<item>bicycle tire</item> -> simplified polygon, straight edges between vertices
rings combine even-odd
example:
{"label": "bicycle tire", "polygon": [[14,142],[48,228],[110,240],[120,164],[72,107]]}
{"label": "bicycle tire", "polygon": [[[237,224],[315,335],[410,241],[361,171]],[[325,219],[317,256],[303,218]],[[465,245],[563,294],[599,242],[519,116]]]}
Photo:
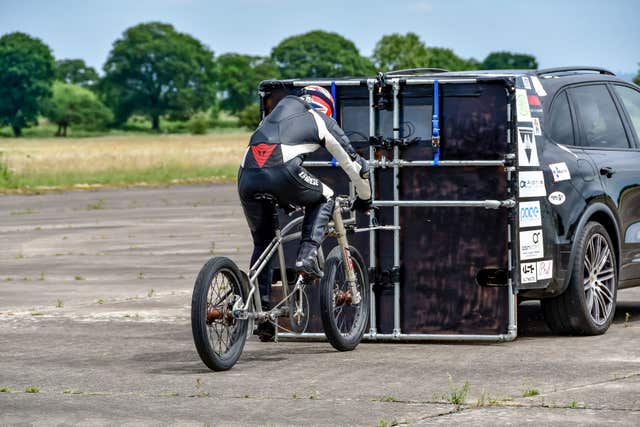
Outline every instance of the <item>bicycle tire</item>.
{"label": "bicycle tire", "polygon": [[[320,283],[320,312],[325,335],[333,347],[340,351],[350,351],[356,348],[361,340],[368,322],[370,294],[367,269],[362,257],[355,247],[350,246],[349,251],[356,275],[356,283],[361,296],[360,304],[349,304],[345,303],[339,304],[337,300],[338,292],[344,292],[350,286],[346,283],[343,264],[344,258],[339,245],[330,251],[325,263],[324,275]],[[348,308],[347,313],[344,308]],[[349,323],[349,318],[353,319]]]}
{"label": "bicycle tire", "polygon": [[197,277],[192,295],[191,314],[191,323],[194,342],[199,356],[206,366],[215,371],[223,371],[232,368],[239,358],[243,350],[247,336],[247,320],[240,320],[231,316],[231,310],[234,302],[239,298],[245,301],[246,295],[242,280],[242,274],[236,264],[231,260],[225,257],[216,257],[209,260],[202,268]]}

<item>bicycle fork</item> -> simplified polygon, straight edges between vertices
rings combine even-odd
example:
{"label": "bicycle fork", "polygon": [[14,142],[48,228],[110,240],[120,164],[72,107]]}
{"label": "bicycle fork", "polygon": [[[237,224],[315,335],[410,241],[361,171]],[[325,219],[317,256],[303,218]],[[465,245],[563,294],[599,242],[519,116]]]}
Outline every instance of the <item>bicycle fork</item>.
{"label": "bicycle fork", "polygon": [[335,232],[335,236],[342,252],[344,271],[350,291],[350,295],[340,291],[335,297],[337,306],[345,303],[350,304],[360,304],[362,297],[357,287],[353,261],[352,261],[350,253],[349,245],[342,216],[340,203],[336,203],[336,207],[334,211],[333,218]]}

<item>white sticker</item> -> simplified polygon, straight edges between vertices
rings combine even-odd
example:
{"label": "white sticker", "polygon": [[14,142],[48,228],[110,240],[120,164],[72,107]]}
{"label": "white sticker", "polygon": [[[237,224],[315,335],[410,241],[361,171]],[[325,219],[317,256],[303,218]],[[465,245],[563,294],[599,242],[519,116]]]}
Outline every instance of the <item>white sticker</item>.
{"label": "white sticker", "polygon": [[566,198],[565,194],[559,191],[552,192],[554,193],[549,194],[548,199],[551,204],[556,205],[561,205],[565,202]]}
{"label": "white sticker", "polygon": [[523,84],[525,89],[530,90],[532,88],[529,80],[528,77],[523,76],[522,79]]}
{"label": "white sticker", "polygon": [[542,134],[539,118],[535,118],[535,117],[531,119],[533,124],[534,134],[537,136],[541,136]]}
{"label": "white sticker", "polygon": [[537,262],[537,280],[551,279],[553,275],[553,260],[545,260]]}
{"label": "white sticker", "polygon": [[537,281],[536,267],[536,263],[521,263],[521,273],[520,277],[521,279],[521,283],[533,283]]}
{"label": "white sticker", "polygon": [[534,134],[534,129],[530,127],[518,127],[517,131],[518,135],[518,166],[539,166],[536,141]]}
{"label": "white sticker", "polygon": [[538,78],[535,76],[531,76],[531,81],[536,92],[539,96],[546,96],[547,94]]}
{"label": "white sticker", "polygon": [[559,163],[549,164],[549,167],[553,175],[554,182],[559,182],[571,179],[571,175],[565,162],[561,162]]}
{"label": "white sticker", "polygon": [[527,93],[525,89],[516,89],[516,101],[517,121],[531,121],[531,117],[528,100]]}
{"label": "white sticker", "polygon": [[519,202],[519,224],[520,228],[530,227],[541,226],[541,212],[540,205],[539,201],[530,201],[526,202]]}
{"label": "white sticker", "polygon": [[542,197],[546,196],[544,176],[542,171],[520,171],[518,177],[519,198],[529,197]]}
{"label": "white sticker", "polygon": [[542,228],[536,230],[526,231],[522,231],[519,233],[520,239],[520,260],[526,260],[544,257]]}

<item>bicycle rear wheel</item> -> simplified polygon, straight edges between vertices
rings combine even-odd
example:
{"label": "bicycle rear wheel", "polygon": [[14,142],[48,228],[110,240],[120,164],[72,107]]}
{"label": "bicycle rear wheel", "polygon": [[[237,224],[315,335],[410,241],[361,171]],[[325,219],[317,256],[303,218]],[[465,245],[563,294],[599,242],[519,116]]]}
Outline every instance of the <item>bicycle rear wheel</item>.
{"label": "bicycle rear wheel", "polygon": [[196,280],[192,297],[191,316],[192,331],[195,345],[200,357],[207,367],[215,371],[227,370],[234,366],[243,351],[247,335],[247,320],[241,320],[232,316],[232,309],[235,302],[246,298],[242,282],[241,272],[233,261],[225,257],[217,257],[209,260],[202,268]]}
{"label": "bicycle rear wheel", "polygon": [[338,245],[328,255],[325,263],[324,274],[320,284],[320,301],[321,317],[325,334],[334,348],[340,351],[349,351],[355,349],[361,340],[368,322],[370,293],[367,270],[360,254],[352,245],[349,250],[356,278],[356,287],[361,297],[358,303],[354,303],[351,288],[346,279],[344,261],[344,257]]}

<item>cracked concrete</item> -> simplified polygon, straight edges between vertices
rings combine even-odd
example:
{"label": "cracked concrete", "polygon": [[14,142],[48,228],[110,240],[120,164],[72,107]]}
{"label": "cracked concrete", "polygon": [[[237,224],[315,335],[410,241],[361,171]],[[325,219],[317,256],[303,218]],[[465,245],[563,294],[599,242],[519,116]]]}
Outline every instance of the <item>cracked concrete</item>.
{"label": "cracked concrete", "polygon": [[[192,341],[189,320],[190,294],[197,271],[211,254],[224,254],[246,267],[251,245],[233,184],[185,186],[21,196],[0,196],[0,361],[0,424],[54,425],[58,424],[119,425],[175,424],[184,425],[388,425],[395,423],[410,425],[455,424],[490,425],[637,425],[640,418],[640,289],[620,291],[616,320],[607,334],[599,337],[557,337],[546,330],[536,301],[519,305],[519,339],[509,344],[361,344],[355,352],[337,353],[327,343],[289,342],[263,344],[250,339],[239,362],[233,370],[219,374],[208,371],[197,356]],[[461,406],[449,403],[452,386],[458,392],[467,381],[469,389]],[[26,387],[37,386],[39,393],[25,393]]]}

